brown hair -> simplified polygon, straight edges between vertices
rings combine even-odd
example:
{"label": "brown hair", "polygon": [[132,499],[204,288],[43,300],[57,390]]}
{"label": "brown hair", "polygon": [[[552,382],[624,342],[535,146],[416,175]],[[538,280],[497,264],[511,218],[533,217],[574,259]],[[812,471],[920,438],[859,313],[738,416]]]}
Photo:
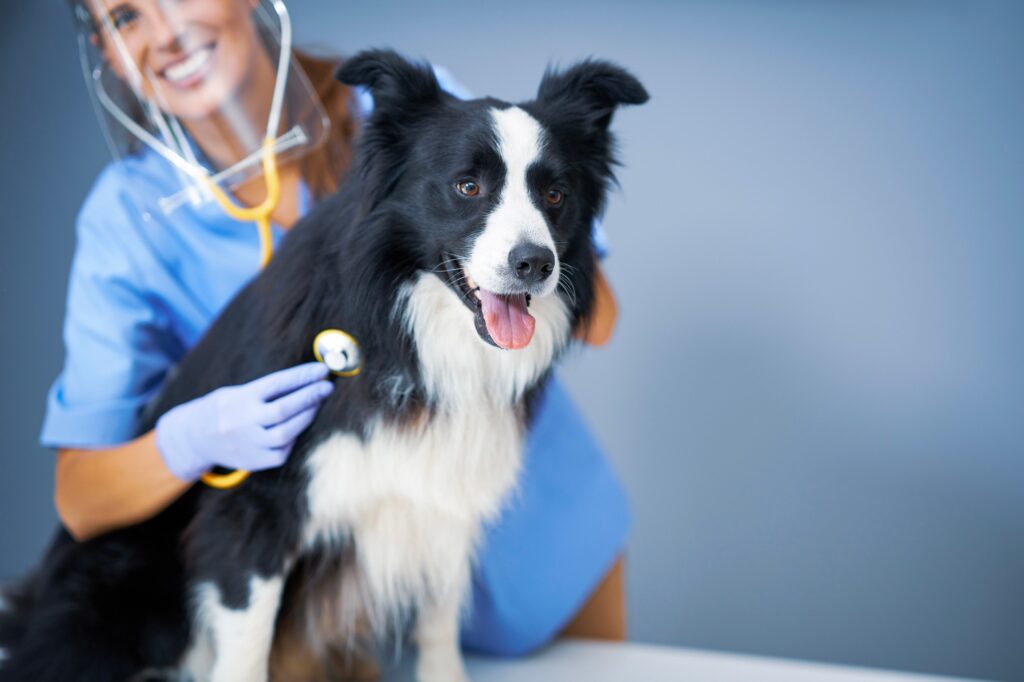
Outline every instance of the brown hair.
{"label": "brown hair", "polygon": [[309,152],[299,160],[301,174],[314,198],[322,199],[336,191],[351,162],[353,138],[358,125],[351,109],[352,101],[351,89],[336,80],[335,75],[341,60],[315,57],[296,51],[294,56],[308,78],[328,117],[330,124],[325,142]]}

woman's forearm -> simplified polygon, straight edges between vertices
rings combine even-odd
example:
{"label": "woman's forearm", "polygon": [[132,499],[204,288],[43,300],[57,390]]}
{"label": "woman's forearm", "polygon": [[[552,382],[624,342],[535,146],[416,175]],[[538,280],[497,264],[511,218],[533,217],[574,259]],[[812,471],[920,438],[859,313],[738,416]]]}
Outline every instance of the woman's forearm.
{"label": "woman's forearm", "polygon": [[105,449],[58,449],[55,480],[55,503],[59,516],[67,529],[77,540],[86,540],[99,534],[148,519],[166,507],[192,485],[175,477],[166,466],[156,446],[154,431],[125,444]]}
{"label": "woman's forearm", "polygon": [[563,636],[614,641],[624,641],[626,637],[626,604],[624,570],[624,559],[620,556],[613,566],[561,634]]}
{"label": "woman's forearm", "polygon": [[590,345],[599,346],[604,345],[610,338],[614,329],[618,312],[616,300],[611,288],[599,265],[595,272],[595,299],[591,317],[586,325],[576,329],[576,337]]}

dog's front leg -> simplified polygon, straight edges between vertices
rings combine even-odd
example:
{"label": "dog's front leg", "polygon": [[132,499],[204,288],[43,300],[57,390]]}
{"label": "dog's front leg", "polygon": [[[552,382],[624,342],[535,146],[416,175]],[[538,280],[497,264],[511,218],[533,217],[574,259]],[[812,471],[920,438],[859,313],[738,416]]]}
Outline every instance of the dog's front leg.
{"label": "dog's front leg", "polygon": [[415,628],[415,638],[418,648],[416,675],[417,682],[468,682],[459,646],[459,631],[461,606],[469,585],[469,563],[461,568],[455,581],[444,593],[420,607]]}
{"label": "dog's front leg", "polygon": [[[230,599],[213,583],[203,583],[198,590],[198,606],[196,627],[197,639],[193,646],[208,649],[213,659],[204,656],[192,656],[190,673],[194,679],[212,682],[265,682],[268,678],[268,666],[276,618],[280,603],[284,580],[283,576],[263,577],[253,575],[248,579],[247,594],[241,603],[236,595]],[[205,665],[194,665],[206,657]],[[199,666],[208,668],[200,671]]]}
{"label": "dog's front leg", "polygon": [[259,495],[260,489],[253,487],[211,497],[212,502],[204,506],[191,527],[184,554],[190,558],[189,571],[193,587],[193,643],[184,667],[196,682],[266,682],[275,626],[285,580],[296,548],[295,527],[280,520],[294,517],[293,510],[280,508]]}

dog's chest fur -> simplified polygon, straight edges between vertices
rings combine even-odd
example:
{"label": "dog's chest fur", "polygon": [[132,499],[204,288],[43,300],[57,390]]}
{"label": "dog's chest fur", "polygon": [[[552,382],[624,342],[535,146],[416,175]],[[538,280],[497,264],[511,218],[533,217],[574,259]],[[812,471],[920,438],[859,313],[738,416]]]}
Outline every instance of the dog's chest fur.
{"label": "dog's chest fur", "polygon": [[310,482],[307,488],[309,519],[303,534],[306,547],[354,542],[362,607],[380,616],[414,604],[451,586],[467,566],[483,522],[496,517],[519,472],[525,427],[522,396],[542,377],[569,336],[569,313],[557,295],[535,300],[530,309],[537,321],[535,335],[528,349],[507,352],[487,346],[478,338],[470,312],[435,275],[424,274],[404,289],[394,313],[401,315],[415,342],[425,389],[434,409],[413,425],[400,426],[382,421],[373,424],[365,441],[350,433],[335,433],[310,453],[307,460]]}

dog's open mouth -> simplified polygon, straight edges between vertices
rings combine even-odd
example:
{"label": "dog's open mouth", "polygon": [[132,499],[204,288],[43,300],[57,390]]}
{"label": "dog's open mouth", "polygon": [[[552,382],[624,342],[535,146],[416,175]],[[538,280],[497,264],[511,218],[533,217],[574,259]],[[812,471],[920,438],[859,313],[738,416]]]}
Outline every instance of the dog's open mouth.
{"label": "dog's open mouth", "polygon": [[449,256],[445,260],[444,268],[448,283],[460,296],[463,301],[473,313],[476,329],[483,340],[497,347],[510,350],[525,348],[531,342],[535,328],[535,319],[528,311],[531,300],[530,293],[499,294],[485,290],[477,285],[468,272],[457,259]]}

